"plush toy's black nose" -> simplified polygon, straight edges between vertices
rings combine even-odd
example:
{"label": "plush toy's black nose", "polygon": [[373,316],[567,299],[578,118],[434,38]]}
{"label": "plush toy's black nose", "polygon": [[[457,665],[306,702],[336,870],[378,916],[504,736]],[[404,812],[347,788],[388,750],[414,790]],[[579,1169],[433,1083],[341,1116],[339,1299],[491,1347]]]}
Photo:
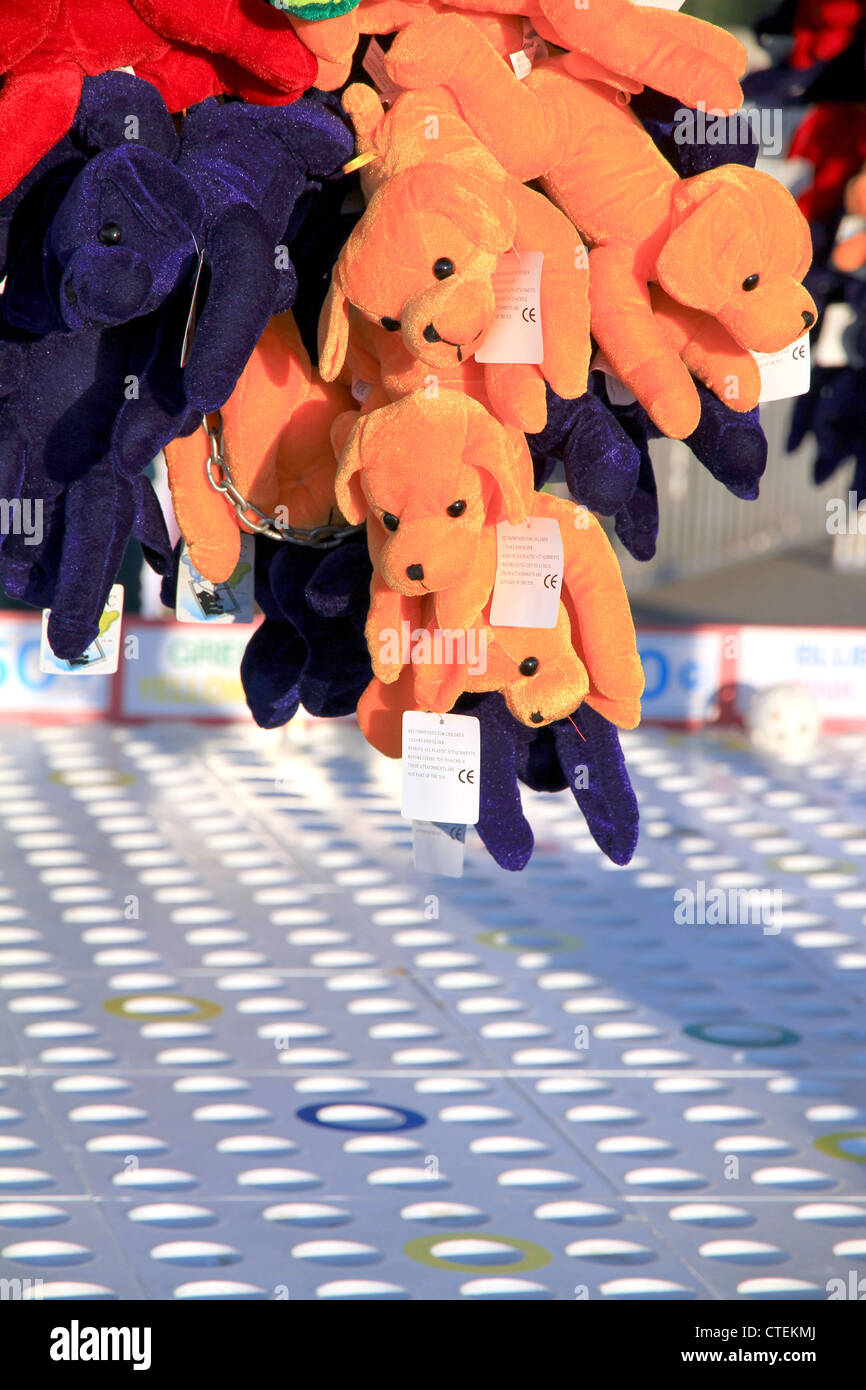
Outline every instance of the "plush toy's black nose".
{"label": "plush toy's black nose", "polygon": [[541,712],[533,712],[530,716],[530,720],[534,723],[538,724],[543,722],[544,717]]}
{"label": "plush toy's black nose", "polygon": [[441,338],[434,326],[430,322],[423,331],[423,337],[428,343],[435,343],[441,341]]}
{"label": "plush toy's black nose", "polygon": [[417,581],[423,580],[424,575],[423,566],[420,564],[413,564],[407,567],[406,572],[407,576],[410,580]]}
{"label": "plush toy's black nose", "polygon": [[810,328],[815,321],[815,315],[810,311],[802,311],[802,317],[806,328]]}

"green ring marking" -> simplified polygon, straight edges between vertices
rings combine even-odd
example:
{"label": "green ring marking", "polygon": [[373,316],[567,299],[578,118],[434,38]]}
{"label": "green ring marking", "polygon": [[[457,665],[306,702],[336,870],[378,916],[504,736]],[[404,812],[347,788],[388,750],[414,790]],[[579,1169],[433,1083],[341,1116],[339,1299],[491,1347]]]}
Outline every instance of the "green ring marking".
{"label": "green ring marking", "polygon": [[[475,939],[479,944],[501,950],[530,951],[534,949],[542,951],[574,950],[583,948],[584,942],[579,936],[559,933],[550,933],[539,943],[526,942],[518,945],[504,944],[497,939],[509,933],[510,928],[500,928],[476,934]],[[557,944],[550,944],[553,940]]]}
{"label": "green ring marking", "polygon": [[728,1020],[719,1020],[715,1022],[685,1025],[682,1031],[689,1036],[708,1043],[735,1048],[749,1049],[782,1046],[787,1046],[801,1041],[801,1036],[792,1030],[775,1025],[763,1024],[758,1026],[773,1030],[777,1036],[768,1040],[762,1041],[751,1039],[720,1039],[708,1035],[706,1030],[721,1024],[727,1025]]}
{"label": "green ring marking", "polygon": [[222,1006],[213,1001],[186,995],[170,994],[163,990],[163,996],[181,1000],[196,1005],[196,1013],[128,1013],[126,1006],[129,1001],[146,997],[147,991],[134,993],[111,998],[103,1001],[103,1010],[124,1019],[140,1022],[158,1022],[191,1021],[212,1018],[222,1014]]}
{"label": "green ring marking", "polygon": [[524,1252],[523,1257],[519,1262],[486,1266],[475,1263],[468,1264],[436,1257],[430,1253],[432,1246],[448,1239],[467,1239],[467,1233],[462,1231],[424,1236],[411,1240],[404,1248],[404,1253],[415,1261],[436,1269],[473,1273],[481,1275],[503,1273],[508,1275],[539,1269],[551,1263],[552,1255],[543,1247],[528,1241],[508,1236],[488,1234],[482,1236],[474,1235],[473,1239],[486,1241],[490,1243],[502,1242]]}
{"label": "green ring marking", "polygon": [[[138,779],[136,774],[119,770],[110,770],[108,775],[102,778],[100,782],[91,784],[97,787],[101,785],[116,786],[129,786],[135,783]],[[65,786],[76,785],[74,777],[70,781],[70,775],[67,771],[60,769],[53,769],[48,774],[48,780],[54,783]]]}
{"label": "green ring marking", "polygon": [[842,1141],[852,1138],[861,1138],[866,1140],[866,1130],[850,1130],[848,1131],[839,1131],[823,1135],[814,1140],[814,1147],[825,1155],[851,1162],[866,1163],[866,1154],[858,1155],[844,1152],[840,1146]]}

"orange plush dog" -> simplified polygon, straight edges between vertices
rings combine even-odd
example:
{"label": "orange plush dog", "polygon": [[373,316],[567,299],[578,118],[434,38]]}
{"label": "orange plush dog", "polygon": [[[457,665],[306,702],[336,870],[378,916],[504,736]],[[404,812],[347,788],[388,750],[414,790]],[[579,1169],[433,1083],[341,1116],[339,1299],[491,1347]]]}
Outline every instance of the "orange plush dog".
{"label": "orange plush dog", "polygon": [[401,94],[387,113],[372,88],[354,83],[342,99],[354,122],[360,152],[375,155],[360,175],[369,206],[340,253],[320,326],[320,369],[325,380],[334,380],[342,369],[348,346],[350,304],[368,320],[400,335],[410,353],[434,371],[450,372],[474,353],[494,318],[493,275],[501,254],[509,250],[543,252],[540,302],[544,349],[540,372],[524,365],[486,364],[483,375],[491,399],[515,398],[534,429],[542,428],[546,417],[544,378],[561,397],[574,398],[586,389],[589,353],[586,253],[570,222],[549,200],[506,173],[461,117],[455,99],[446,92],[434,89]]}
{"label": "orange plush dog", "polygon": [[458,0],[454,7],[441,5],[434,0],[364,0],[351,12],[312,22],[293,14],[292,22],[302,40],[316,54],[319,64],[317,87],[334,91],[346,82],[360,35],[392,33],[435,12],[463,11],[492,29],[498,23],[511,42],[505,53],[521,49],[521,16],[525,15],[542,38],[573,51],[568,60],[575,75],[606,81],[615,73],[623,90],[639,91],[645,84],[672,95],[689,107],[702,102],[708,107],[729,110],[740,106],[743,97],[737,79],[746,69],[746,52],[742,45],[728,33],[700,20],[658,8],[634,5],[628,0],[593,0],[579,6],[572,0],[502,0]]}
{"label": "orange plush dog", "polygon": [[[734,408],[747,411],[757,402],[761,378],[748,350],[776,352],[807,331],[816,318],[815,304],[801,283],[812,257],[808,226],[788,191],[768,175],[738,165],[724,166],[682,181],[638,121],[607,86],[570,77],[565,60],[541,61],[521,83],[474,27],[457,15],[420,21],[399,35],[388,54],[388,70],[402,86],[447,85],[467,122],[515,177],[540,177],[543,187],[590,243],[590,294],[592,331],[614,369],[668,436],[684,437],[696,429],[700,416],[699,397],[678,347],[690,355],[694,370]],[[650,287],[654,281],[661,289],[654,318]]]}
{"label": "orange plush dog", "polygon": [[[390,756],[399,756],[399,713],[411,707],[448,711],[463,691],[502,690],[513,715],[531,726],[550,722],[571,712],[585,699],[612,721],[631,728],[637,723],[643,682],[628,604],[615,556],[597,521],[581,507],[531,490],[531,461],[522,435],[495,422],[477,402],[466,396],[444,390],[434,402],[415,394],[355,419],[338,419],[332,433],[341,458],[335,489],[340,509],[352,523],[366,520],[374,568],[367,636],[375,676],[359,706],[359,718],[371,742]],[[556,518],[563,534],[565,571],[558,621],[554,629],[490,627],[489,614],[497,564],[496,522],[505,519],[518,526],[529,514]],[[404,631],[414,639],[429,634],[422,659],[410,668],[398,637]],[[417,467],[415,450],[423,450],[424,467]],[[455,640],[462,641],[463,655],[454,656]],[[464,654],[484,652],[483,662]]]}
{"label": "orange plush dog", "polygon": [[[352,398],[342,385],[323,383],[311,365],[291,312],[272,317],[222,412],[223,452],[232,481],[242,496],[265,514],[302,530],[340,522],[333,485],[338,467],[329,436],[334,418],[352,408]],[[241,531],[254,529],[243,524],[233,507],[208,482],[205,466],[209,449],[202,432],[173,441],[165,451],[174,510],[193,564],[208,581],[223,582],[233,573],[239,559]]]}

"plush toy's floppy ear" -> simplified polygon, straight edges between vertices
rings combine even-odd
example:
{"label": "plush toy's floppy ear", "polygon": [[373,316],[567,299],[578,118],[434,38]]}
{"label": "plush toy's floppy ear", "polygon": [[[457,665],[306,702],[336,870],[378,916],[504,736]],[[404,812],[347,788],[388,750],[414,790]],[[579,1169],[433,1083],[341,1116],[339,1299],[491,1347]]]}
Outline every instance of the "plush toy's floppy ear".
{"label": "plush toy's floppy ear", "polygon": [[467,430],[466,460],[489,475],[498,488],[501,505],[499,514],[487,518],[491,520],[506,520],[513,525],[521,525],[526,519],[526,499],[532,485],[532,470],[528,450],[510,437],[509,432],[472,398],[466,396]]}
{"label": "plush toy's floppy ear", "polygon": [[330,287],[321,311],[318,327],[318,337],[319,373],[327,383],[336,380],[342,370],[348,349],[349,333],[349,304],[341,286],[339,262],[334,268]]}
{"label": "plush toy's floppy ear", "polygon": [[362,467],[361,448],[362,435],[369,417],[359,417],[355,411],[349,411],[336,416],[331,428],[331,439],[335,454],[340,461],[335,480],[335,495],[340,511],[350,524],[357,525],[363,522],[367,515],[367,501],[361,484],[360,471]]}
{"label": "plush toy's floppy ear", "polygon": [[701,198],[698,190],[690,187],[690,182],[681,184],[674,196],[674,228],[657,260],[656,279],[665,291],[680,303],[712,315],[718,314],[733,292],[733,272],[738,260],[737,244],[747,233],[744,227],[744,210],[735,190],[718,187]]}
{"label": "plush toy's floppy ear", "polygon": [[389,181],[389,185],[405,180],[411,187],[413,203],[419,207],[429,206],[444,214],[459,227],[470,240],[485,250],[500,254],[508,250],[513,244],[516,231],[516,211],[510,199],[494,188],[490,182],[462,170],[458,174],[450,165],[431,163],[418,165]]}

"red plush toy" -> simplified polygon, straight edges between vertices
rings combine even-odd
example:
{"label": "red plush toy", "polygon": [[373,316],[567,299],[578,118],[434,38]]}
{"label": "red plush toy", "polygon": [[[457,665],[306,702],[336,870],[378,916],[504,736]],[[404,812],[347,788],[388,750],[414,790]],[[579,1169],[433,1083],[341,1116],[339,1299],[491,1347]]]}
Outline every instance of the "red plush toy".
{"label": "red plush toy", "polygon": [[866,7],[863,0],[798,0],[792,32],[794,44],[789,61],[790,67],[799,70],[806,69],[818,62],[831,60],[845,52],[866,20]]}
{"label": "red plush toy", "polygon": [[263,104],[286,104],[316,82],[316,60],[294,33],[287,17],[260,0],[210,0],[205,6],[193,0],[3,0],[0,9],[0,73],[6,73],[0,96],[0,197],[5,196],[68,131],[78,106],[83,78],[124,66],[157,86],[170,111],[179,111],[210,96],[225,93]]}

